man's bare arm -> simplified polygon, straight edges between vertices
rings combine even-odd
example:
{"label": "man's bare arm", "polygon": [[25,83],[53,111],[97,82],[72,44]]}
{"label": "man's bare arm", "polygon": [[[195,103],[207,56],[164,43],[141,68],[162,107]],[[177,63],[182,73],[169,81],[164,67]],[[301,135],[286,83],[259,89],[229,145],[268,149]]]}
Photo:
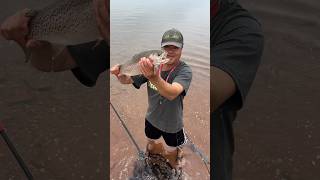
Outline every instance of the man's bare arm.
{"label": "man's bare arm", "polygon": [[172,100],[174,99],[182,93],[183,91],[184,90],[182,85],[178,83],[174,82],[172,84],[168,83],[159,76],[154,76],[154,77],[149,79],[150,82],[156,86],[159,93],[160,94],[164,97],[170,100]]}
{"label": "man's bare arm", "polygon": [[210,80],[211,78],[210,86],[211,92],[210,97],[211,105],[211,109],[212,113],[214,111],[229,98],[234,94],[236,90],[236,86],[234,81],[229,74],[225,72],[220,69],[213,66],[211,66],[210,73]]}
{"label": "man's bare arm", "polygon": [[154,66],[151,62],[149,58],[143,57],[139,62],[139,66],[142,73],[153,85],[155,85],[159,93],[160,94],[164,97],[170,100],[172,100],[174,99],[184,91],[183,87],[181,84],[174,82],[172,84],[168,83],[160,77],[160,74],[155,72]]}

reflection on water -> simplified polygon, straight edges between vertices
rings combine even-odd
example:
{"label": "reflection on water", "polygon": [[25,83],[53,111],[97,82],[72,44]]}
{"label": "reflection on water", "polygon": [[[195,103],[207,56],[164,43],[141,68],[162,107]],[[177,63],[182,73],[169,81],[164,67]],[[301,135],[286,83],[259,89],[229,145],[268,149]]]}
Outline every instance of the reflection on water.
{"label": "reflection on water", "polygon": [[209,77],[209,60],[210,56],[209,45],[210,40],[209,33],[209,1],[207,0],[194,1],[188,0],[177,0],[173,1],[165,0],[157,1],[137,0],[133,1],[127,0],[113,0],[111,3],[111,66],[115,64],[123,62],[130,59],[135,54],[145,50],[154,49],[160,49],[160,43],[162,35],[165,31],[173,27],[178,29],[182,32],[185,42],[182,58],[190,65],[194,72],[200,73],[205,76]]}

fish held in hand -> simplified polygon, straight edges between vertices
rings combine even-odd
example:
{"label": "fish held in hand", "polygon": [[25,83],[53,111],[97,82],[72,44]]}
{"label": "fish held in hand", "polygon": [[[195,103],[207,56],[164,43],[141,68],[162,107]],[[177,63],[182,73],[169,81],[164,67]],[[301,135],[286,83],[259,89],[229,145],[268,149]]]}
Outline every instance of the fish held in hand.
{"label": "fish held in hand", "polygon": [[132,59],[120,65],[120,74],[124,74],[129,76],[133,76],[141,74],[138,61],[139,62],[141,58],[145,57],[149,58],[153,60],[153,64],[156,69],[160,68],[159,67],[159,65],[167,63],[169,60],[167,57],[167,52],[166,52],[162,50],[148,50],[150,51],[145,51],[140,53],[133,56]]}
{"label": "fish held in hand", "polygon": [[[67,45],[74,45],[102,39],[99,31],[95,15],[93,4],[93,0],[59,0],[40,10],[33,10],[25,15],[32,18],[29,24],[29,30],[28,39],[50,42],[55,56],[59,54],[65,47]],[[26,53],[27,58],[33,53],[31,52]]]}

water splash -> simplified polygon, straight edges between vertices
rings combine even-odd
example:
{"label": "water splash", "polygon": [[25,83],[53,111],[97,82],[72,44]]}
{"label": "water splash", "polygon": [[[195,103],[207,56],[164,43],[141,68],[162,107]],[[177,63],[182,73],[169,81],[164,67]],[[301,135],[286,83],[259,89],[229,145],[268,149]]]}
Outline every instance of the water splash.
{"label": "water splash", "polygon": [[144,154],[139,153],[139,157],[135,163],[134,165],[133,176],[128,179],[131,180],[156,180],[160,179],[165,180],[186,180],[186,173],[185,173],[181,170],[176,170],[171,168],[170,166],[162,156],[158,155],[151,156],[145,157]]}

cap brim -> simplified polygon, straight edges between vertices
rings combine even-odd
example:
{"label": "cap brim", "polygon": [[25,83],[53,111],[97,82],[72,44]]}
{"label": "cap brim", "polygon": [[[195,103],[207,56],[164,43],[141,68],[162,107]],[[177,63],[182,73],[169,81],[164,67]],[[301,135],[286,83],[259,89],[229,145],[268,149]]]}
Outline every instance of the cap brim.
{"label": "cap brim", "polygon": [[169,45],[172,45],[177,47],[182,48],[183,44],[182,46],[182,43],[174,42],[164,42],[166,43],[162,43],[161,46],[162,47]]}

